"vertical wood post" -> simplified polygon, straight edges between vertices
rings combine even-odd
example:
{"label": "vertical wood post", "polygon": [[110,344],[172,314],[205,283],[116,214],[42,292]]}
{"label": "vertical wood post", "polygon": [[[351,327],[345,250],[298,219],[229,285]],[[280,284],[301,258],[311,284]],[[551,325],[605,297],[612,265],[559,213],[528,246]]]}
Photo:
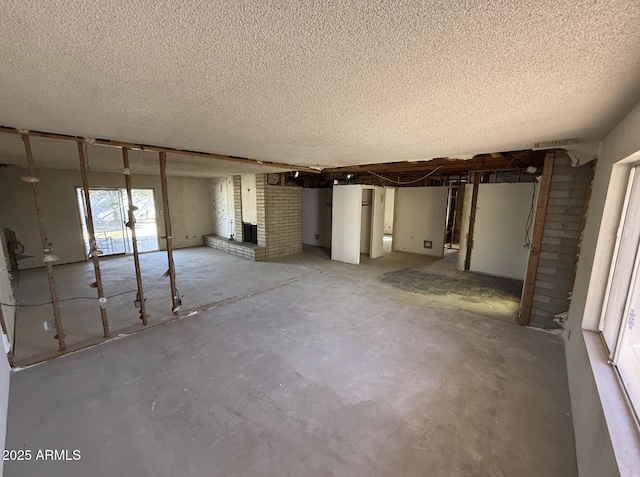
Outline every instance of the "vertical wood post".
{"label": "vertical wood post", "polygon": [[473,183],[470,215],[466,246],[466,254],[464,268],[465,271],[469,271],[470,267],[473,244],[473,239],[477,204],[479,184],[480,184],[482,173],[475,172],[477,173],[469,173],[469,176]]}
{"label": "vertical wood post", "polygon": [[36,176],[30,140],[28,134],[22,134],[22,138],[24,143],[30,177],[28,181],[31,183],[35,205],[44,257],[43,260],[47,269],[48,281],[54,317],[55,325],[57,333],[56,335],[59,346],[59,350],[63,352],[66,350],[65,337],[61,318],[59,302],[53,271],[52,262],[55,260],[51,253],[53,247],[48,238],[43,215],[39,190],[39,184]]}
{"label": "vertical wood post", "polygon": [[135,223],[135,218],[133,206],[130,168],[129,164],[128,149],[124,147],[122,148],[124,173],[128,200],[128,226],[131,232],[134,261],[136,276],[138,293],[138,297],[140,301],[140,318],[145,326],[147,325],[147,320],[145,300],[144,296],[140,264]]}
{"label": "vertical wood post", "polygon": [[95,232],[90,198],[90,194],[86,164],[87,159],[82,141],[77,143],[85,204],[86,218],[86,224],[89,236],[90,247],[89,253],[92,260],[96,282],[104,338],[108,338],[110,335],[106,305],[106,299],[104,295],[99,259],[98,249],[95,237]]}
{"label": "vertical wood post", "polygon": [[519,324],[525,326],[530,323],[533,298],[541,248],[551,183],[552,173],[555,155],[555,151],[548,151],[545,156],[544,165],[539,187],[538,198],[530,247],[530,252],[524,284],[522,299],[518,320]]}
{"label": "vertical wood post", "polygon": [[163,203],[163,211],[165,230],[166,247],[168,259],[168,272],[170,280],[171,293],[172,297],[172,311],[175,315],[178,313],[179,301],[176,288],[175,269],[173,257],[171,224],[167,186],[166,167],[166,152],[159,152],[161,184]]}

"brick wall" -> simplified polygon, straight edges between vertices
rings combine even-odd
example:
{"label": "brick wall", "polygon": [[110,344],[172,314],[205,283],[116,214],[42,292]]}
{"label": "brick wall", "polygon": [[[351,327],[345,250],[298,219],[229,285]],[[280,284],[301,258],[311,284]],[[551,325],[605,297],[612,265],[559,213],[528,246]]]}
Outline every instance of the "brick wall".
{"label": "brick wall", "polygon": [[235,175],[233,178],[234,211],[234,230],[235,228],[234,236],[235,240],[239,241],[243,241],[242,218],[242,208],[241,185],[241,176]]}
{"label": "brick wall", "polygon": [[558,324],[553,321],[555,315],[565,312],[569,307],[568,296],[573,287],[578,253],[593,173],[594,161],[579,167],[572,167],[569,157],[559,157],[554,160],[547,212],[534,291],[530,326],[546,328],[557,328]]}
{"label": "brick wall", "polygon": [[[268,233],[266,226],[266,200],[267,174],[256,174],[256,193],[257,215],[258,245],[262,247],[267,247]],[[267,250],[267,258],[269,256]]]}
{"label": "brick wall", "polygon": [[[302,188],[291,186],[278,186],[266,185],[266,178],[264,174],[261,180],[262,187],[258,186],[258,178],[256,184],[258,195],[258,226],[260,230],[261,207],[264,211],[265,237],[266,241],[267,257],[272,258],[302,252]],[[261,187],[265,191],[262,198],[260,193]]]}

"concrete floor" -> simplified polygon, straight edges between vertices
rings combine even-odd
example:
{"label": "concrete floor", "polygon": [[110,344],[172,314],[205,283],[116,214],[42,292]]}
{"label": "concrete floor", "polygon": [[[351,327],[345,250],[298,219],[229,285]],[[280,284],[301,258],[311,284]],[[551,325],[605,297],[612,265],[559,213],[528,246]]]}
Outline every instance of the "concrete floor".
{"label": "concrete floor", "polygon": [[381,275],[395,269],[438,270],[439,260],[394,253],[354,266],[328,261],[324,249],[306,248],[305,252],[273,263],[254,263],[210,249],[180,250],[176,255],[185,296],[194,304],[232,294],[239,298],[195,315],[16,372],[12,376],[6,449],[79,449],[81,460],[68,462],[5,462],[6,476],[301,476],[577,476],[563,344],[562,338],[461,309],[456,302],[440,302],[423,294],[402,291],[380,281]]}

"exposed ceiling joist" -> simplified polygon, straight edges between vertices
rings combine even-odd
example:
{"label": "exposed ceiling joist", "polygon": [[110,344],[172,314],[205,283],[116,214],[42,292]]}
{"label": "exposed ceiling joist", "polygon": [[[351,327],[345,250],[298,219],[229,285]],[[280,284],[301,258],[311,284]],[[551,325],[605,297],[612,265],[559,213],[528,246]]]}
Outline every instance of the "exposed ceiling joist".
{"label": "exposed ceiling joist", "polygon": [[428,161],[387,163],[352,166],[327,169],[322,170],[323,176],[332,177],[343,176],[347,174],[363,174],[370,173],[400,175],[404,176],[410,174],[431,172],[436,171],[438,175],[444,175],[460,173],[465,173],[471,171],[516,170],[523,169],[529,166],[541,167],[544,161],[545,151],[524,150],[509,153],[505,152],[497,155],[493,154],[483,154],[467,160],[461,160],[446,158],[439,158]]}
{"label": "exposed ceiling joist", "polygon": [[85,141],[98,145],[131,149],[169,153],[215,159],[239,163],[282,169],[296,170],[313,174],[318,174],[321,170],[302,166],[269,161],[263,161],[247,158],[224,155],[219,154],[170,148],[144,144],[119,141],[107,139],[88,139],[78,136],[51,133],[39,131],[26,131],[16,128],[4,126],[0,126],[0,132],[20,135],[27,134],[28,136],[37,137],[67,141],[81,142]]}

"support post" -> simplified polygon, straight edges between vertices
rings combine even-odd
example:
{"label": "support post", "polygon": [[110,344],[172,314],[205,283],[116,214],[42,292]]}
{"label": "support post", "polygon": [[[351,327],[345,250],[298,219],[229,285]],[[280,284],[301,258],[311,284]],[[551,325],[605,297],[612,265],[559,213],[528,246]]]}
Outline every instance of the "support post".
{"label": "support post", "polygon": [[128,202],[128,226],[131,232],[132,245],[138,292],[138,298],[140,301],[140,318],[145,327],[147,324],[147,320],[145,300],[144,296],[141,272],[135,224],[135,219],[132,196],[131,177],[128,152],[128,148],[122,147],[124,172]]}
{"label": "support post", "polygon": [[545,223],[555,155],[554,151],[546,152],[542,176],[540,181],[536,211],[530,248],[530,252],[524,284],[522,299],[518,320],[519,324],[525,326],[529,324],[531,319],[531,312],[539,261]]}
{"label": "support post", "polygon": [[475,173],[468,173],[473,182],[471,207],[466,246],[466,254],[464,268],[465,271],[469,272],[473,245],[473,239],[477,204],[479,184],[481,180],[482,174],[477,172]]}
{"label": "support post", "polygon": [[95,278],[104,337],[108,338],[110,335],[106,305],[106,300],[102,283],[98,249],[95,237],[95,232],[90,198],[90,194],[86,164],[87,160],[83,142],[78,142],[77,144],[85,203],[86,219],[86,224],[89,236],[90,249],[89,254],[93,263]]}
{"label": "support post", "polygon": [[175,269],[173,257],[171,224],[167,186],[166,167],[166,152],[159,152],[161,184],[163,203],[163,211],[165,230],[166,247],[168,259],[168,273],[170,281],[172,300],[172,313],[177,314],[180,303],[177,295],[175,275]]}
{"label": "support post", "polygon": [[66,350],[65,337],[61,317],[59,303],[53,271],[53,267],[52,263],[56,258],[51,253],[53,247],[48,238],[43,215],[39,190],[39,181],[36,176],[30,140],[28,134],[22,134],[22,138],[24,143],[30,177],[26,180],[31,183],[35,205],[44,257],[43,258],[47,271],[50,294],[53,311],[59,349],[62,353]]}

